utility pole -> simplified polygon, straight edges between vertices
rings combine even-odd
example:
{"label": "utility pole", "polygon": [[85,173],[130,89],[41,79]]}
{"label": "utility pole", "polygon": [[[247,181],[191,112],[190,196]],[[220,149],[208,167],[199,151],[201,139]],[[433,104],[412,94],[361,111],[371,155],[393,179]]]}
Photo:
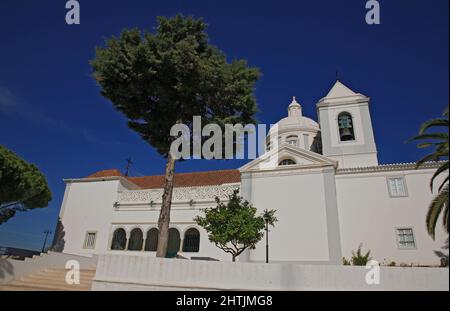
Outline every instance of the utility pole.
{"label": "utility pole", "polygon": [[47,229],[48,230],[46,230],[43,232],[45,235],[44,243],[42,249],[42,253],[46,252],[45,251],[46,244],[48,236],[48,235],[52,233],[51,231]]}
{"label": "utility pole", "polygon": [[127,158],[129,159],[126,159],[127,163],[126,167],[125,176],[129,176],[129,172],[130,168],[133,163],[131,158]]}
{"label": "utility pole", "polygon": [[[269,231],[269,221],[266,217],[265,220],[266,228],[265,226],[266,236],[266,263],[269,263],[269,239],[268,235]],[[266,215],[268,211],[266,209],[265,211]]]}

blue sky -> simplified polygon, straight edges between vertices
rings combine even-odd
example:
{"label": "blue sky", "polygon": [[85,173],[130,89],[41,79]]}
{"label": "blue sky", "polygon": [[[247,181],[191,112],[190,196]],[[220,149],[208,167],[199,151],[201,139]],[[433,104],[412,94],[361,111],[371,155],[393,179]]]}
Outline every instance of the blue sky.
{"label": "blue sky", "polygon": [[[37,165],[47,176],[54,198],[48,208],[18,214],[0,228],[0,244],[39,249],[42,245],[44,230],[55,226],[64,190],[63,178],[86,176],[96,171],[111,168],[124,169],[126,158],[133,157],[133,175],[163,174],[165,160],[127,127],[123,116],[114,110],[111,104],[99,95],[99,89],[92,78],[88,61],[94,57],[94,47],[102,44],[105,38],[116,35],[125,27],[154,28],[157,15],[172,16],[178,13],[204,18],[209,25],[208,32],[212,43],[225,51],[229,58],[244,58],[261,69],[263,75],[257,85],[256,94],[259,106],[258,120],[263,123],[274,123],[286,115],[286,108],[294,94],[301,103],[305,115],[317,120],[315,104],[333,85],[337,69],[342,81],[353,89],[371,97],[372,120],[381,163],[406,162],[415,161],[425,153],[405,141],[416,133],[421,121],[440,115],[448,103],[449,63],[449,31],[448,0],[380,0],[382,24],[369,26],[365,22],[365,0],[267,1],[236,1],[178,0],[142,1],[81,0],[81,25],[65,25],[65,0],[55,1],[1,0],[0,6],[0,143]],[[193,160],[177,164],[176,171],[182,172],[240,167],[244,161],[205,161]]]}

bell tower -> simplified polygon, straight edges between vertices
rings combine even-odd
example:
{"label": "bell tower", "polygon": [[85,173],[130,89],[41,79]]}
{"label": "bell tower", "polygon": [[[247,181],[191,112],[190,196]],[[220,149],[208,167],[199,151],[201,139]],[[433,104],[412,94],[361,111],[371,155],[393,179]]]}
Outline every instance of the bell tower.
{"label": "bell tower", "polygon": [[338,80],[337,81],[326,96],[318,101],[317,106],[322,141],[323,155],[333,159],[338,160],[340,168],[372,166],[378,165],[377,152],[373,131],[369,108],[370,99],[364,95],[353,91]]}

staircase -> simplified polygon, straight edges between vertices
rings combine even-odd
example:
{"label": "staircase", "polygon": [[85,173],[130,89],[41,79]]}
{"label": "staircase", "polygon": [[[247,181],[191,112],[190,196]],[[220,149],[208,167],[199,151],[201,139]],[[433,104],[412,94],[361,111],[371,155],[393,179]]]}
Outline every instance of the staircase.
{"label": "staircase", "polygon": [[12,281],[6,284],[0,285],[0,291],[90,291],[91,289],[92,281],[95,275],[95,268],[81,269],[80,272],[80,284],[72,284],[74,285],[67,284],[65,280],[68,270],[60,268],[48,268],[38,272]]}

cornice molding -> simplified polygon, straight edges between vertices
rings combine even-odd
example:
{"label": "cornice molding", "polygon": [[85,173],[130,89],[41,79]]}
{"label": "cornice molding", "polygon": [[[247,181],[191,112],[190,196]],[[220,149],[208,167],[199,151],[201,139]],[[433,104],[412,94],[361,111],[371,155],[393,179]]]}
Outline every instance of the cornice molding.
{"label": "cornice molding", "polygon": [[352,174],[358,173],[379,172],[394,171],[411,170],[432,169],[436,169],[445,162],[443,161],[439,161],[437,162],[427,162],[417,168],[415,162],[403,163],[388,164],[384,164],[376,166],[361,167],[349,168],[345,168],[337,169],[336,172],[337,175]]}

